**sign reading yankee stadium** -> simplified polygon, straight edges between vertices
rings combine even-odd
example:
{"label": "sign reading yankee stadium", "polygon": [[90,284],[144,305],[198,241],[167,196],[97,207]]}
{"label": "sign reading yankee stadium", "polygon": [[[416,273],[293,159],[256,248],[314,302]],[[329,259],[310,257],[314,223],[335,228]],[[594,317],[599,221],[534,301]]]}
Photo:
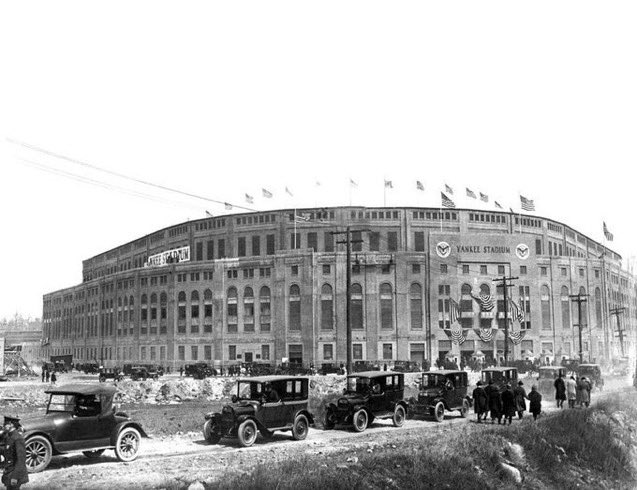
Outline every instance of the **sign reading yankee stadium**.
{"label": "sign reading yankee stadium", "polygon": [[447,236],[444,240],[437,239],[435,246],[435,250],[438,256],[442,258],[449,257],[453,251],[459,256],[495,255],[516,256],[523,261],[530,257],[530,249],[526,244],[519,241],[519,237],[512,238],[511,240],[501,237],[495,240],[491,237],[472,237],[470,242],[459,241]]}
{"label": "sign reading yankee stadium", "polygon": [[168,250],[148,257],[145,265],[146,267],[157,266],[162,266],[167,264],[188,261],[190,261],[190,246],[186,246],[175,249]]}

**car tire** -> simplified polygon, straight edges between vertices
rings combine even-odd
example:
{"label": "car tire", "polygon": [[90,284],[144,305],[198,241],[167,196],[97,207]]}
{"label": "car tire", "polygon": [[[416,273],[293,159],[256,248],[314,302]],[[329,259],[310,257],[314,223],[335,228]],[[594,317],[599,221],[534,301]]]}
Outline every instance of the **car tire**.
{"label": "car tire", "polygon": [[302,440],[306,438],[308,434],[309,428],[309,424],[308,420],[306,416],[301,414],[295,418],[292,430],[293,440]]}
{"label": "car tire", "polygon": [[368,414],[364,409],[360,409],[353,414],[352,421],[353,427],[356,432],[363,432],[367,428],[368,422]]}
{"label": "car tire", "polygon": [[257,436],[257,428],[256,424],[253,420],[249,419],[241,423],[239,426],[237,433],[240,444],[244,447],[249,447],[253,445],[256,440]]}
{"label": "car tire", "polygon": [[90,459],[95,459],[99,457],[103,454],[104,450],[105,449],[98,449],[100,450],[87,451],[83,451],[84,456],[85,456]]}
{"label": "car tire", "polygon": [[138,455],[141,439],[139,431],[132,427],[126,427],[120,431],[117,438],[115,446],[115,455],[119,461],[128,462],[135,460]]}
{"label": "car tire", "polygon": [[405,408],[401,405],[397,404],[399,405],[396,405],[392,419],[393,424],[395,427],[399,427],[403,426],[405,421],[406,415]]}
{"label": "car tire", "polygon": [[435,405],[433,414],[436,421],[441,423],[444,419],[444,414],[445,410],[443,402],[439,402]]}
{"label": "car tire", "polygon": [[211,444],[216,444],[220,441],[221,437],[216,430],[215,424],[211,418],[204,423],[203,433],[205,440]]}
{"label": "car tire", "polygon": [[53,451],[50,441],[44,436],[37,435],[27,439],[25,446],[26,452],[26,465],[28,473],[36,473],[44,470],[49,464],[51,460]]}
{"label": "car tire", "polygon": [[464,399],[462,404],[462,408],[460,410],[460,415],[462,418],[466,418],[470,410],[470,405],[468,400]]}

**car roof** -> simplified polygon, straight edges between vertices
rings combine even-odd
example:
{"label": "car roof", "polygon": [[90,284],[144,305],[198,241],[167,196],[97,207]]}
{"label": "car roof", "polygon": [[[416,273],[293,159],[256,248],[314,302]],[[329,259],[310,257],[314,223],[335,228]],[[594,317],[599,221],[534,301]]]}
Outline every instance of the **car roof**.
{"label": "car roof", "polygon": [[502,371],[514,369],[517,370],[517,368],[513,367],[495,367],[491,368],[486,368],[481,371],[485,372],[483,371],[490,372],[500,372]]}
{"label": "car roof", "polygon": [[105,394],[112,395],[118,390],[113,386],[101,384],[78,384],[69,384],[47,389],[44,393],[57,394],[80,394],[84,395],[95,394]]}
{"label": "car roof", "polygon": [[308,380],[308,377],[296,376],[274,375],[268,376],[260,376],[256,377],[244,378],[239,379],[239,381],[248,382],[258,382],[262,383],[269,382],[273,382],[291,380]]}
{"label": "car roof", "polygon": [[599,364],[579,364],[579,367],[600,367]]}
{"label": "car roof", "polygon": [[443,375],[461,373],[465,373],[464,371],[460,370],[438,370],[436,371],[428,371],[423,373],[423,375],[426,374],[438,374]]}
{"label": "car roof", "polygon": [[403,375],[403,373],[392,371],[366,371],[362,372],[354,373],[348,376],[348,378],[361,377],[375,378],[390,375],[396,374]]}
{"label": "car roof", "polygon": [[542,366],[538,369],[543,370],[552,370],[567,369],[563,366]]}

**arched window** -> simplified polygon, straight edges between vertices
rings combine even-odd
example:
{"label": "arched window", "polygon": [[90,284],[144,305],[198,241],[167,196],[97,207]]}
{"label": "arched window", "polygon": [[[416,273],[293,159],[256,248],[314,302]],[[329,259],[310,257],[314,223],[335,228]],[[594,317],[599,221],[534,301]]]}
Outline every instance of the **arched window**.
{"label": "arched window", "polygon": [[301,306],[300,289],[298,285],[291,285],[289,291],[289,315],[288,320],[289,324],[289,330],[301,330]]}
{"label": "arched window", "polygon": [[551,330],[551,314],[550,295],[550,291],[548,285],[542,285],[540,291],[541,310],[542,326],[542,330]]}
{"label": "arched window", "polygon": [[333,329],[333,297],[332,286],[328,284],[323,284],[321,291],[321,319],[320,321],[321,329],[328,330]]}
{"label": "arched window", "polygon": [[263,286],[260,290],[259,296],[259,300],[260,306],[259,310],[260,330],[263,332],[269,332],[271,329],[271,307],[270,290],[267,286]]}
{"label": "arched window", "polygon": [[411,329],[422,329],[423,325],[422,291],[422,286],[418,283],[413,283],[410,287],[410,313]]}
{"label": "arched window", "polygon": [[570,312],[570,305],[569,290],[567,286],[562,286],[561,289],[560,301],[561,303],[561,314],[562,328],[566,329],[571,327]]}
{"label": "arched window", "polygon": [[596,328],[602,328],[602,304],[601,291],[599,287],[595,288],[595,306]]}
{"label": "arched window", "polygon": [[364,329],[363,320],[363,298],[362,289],[361,284],[355,283],[351,285],[350,296],[351,296],[350,313],[350,320],[352,329]]}
{"label": "arched window", "polygon": [[237,289],[234,287],[230,287],[227,292],[227,327],[229,333],[237,333],[238,327],[238,300]]}
{"label": "arched window", "polygon": [[461,287],[461,295],[459,308],[461,317],[460,320],[463,329],[473,328],[474,319],[473,315],[474,309],[474,301],[471,295],[472,291],[471,285],[465,283]]}
{"label": "arched window", "polygon": [[391,284],[387,283],[380,284],[380,319],[381,329],[392,329],[394,324],[393,321],[393,293]]}

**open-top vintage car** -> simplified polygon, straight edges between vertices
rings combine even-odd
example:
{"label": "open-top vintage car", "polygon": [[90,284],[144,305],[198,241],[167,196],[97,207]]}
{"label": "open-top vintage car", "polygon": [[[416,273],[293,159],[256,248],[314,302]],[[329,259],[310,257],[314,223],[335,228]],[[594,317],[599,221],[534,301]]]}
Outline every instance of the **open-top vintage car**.
{"label": "open-top vintage car", "polygon": [[205,415],[203,433],[206,440],[216,445],[223,437],[237,438],[242,446],[247,447],[253,445],[259,432],[266,438],[271,438],[274,431],[291,431],[294,440],[301,440],[306,438],[310,427],[314,422],[314,417],[308,410],[308,378],[292,376],[264,376],[238,380],[236,394],[232,396],[232,404],[225,405],[221,412],[211,412]]}
{"label": "open-top vintage car", "polygon": [[423,372],[418,397],[410,399],[408,410],[409,415],[433,416],[436,421],[440,422],[444,420],[445,411],[459,411],[461,417],[466,417],[471,407],[471,399],[468,395],[468,379],[466,371],[446,370]]}
{"label": "open-top vintage car", "polygon": [[389,371],[366,371],[347,376],[347,384],[343,396],[339,398],[336,404],[332,403],[327,407],[324,425],[325,429],[332,429],[338,424],[351,424],[356,432],[362,432],[377,418],[382,419],[391,418],[395,426],[399,427],[403,425],[406,416],[407,404],[403,399],[404,389],[404,373]]}
{"label": "open-top vintage car", "polygon": [[494,367],[481,370],[481,380],[484,385],[487,385],[491,379],[494,385],[500,390],[500,392],[504,391],[506,384],[511,384],[512,388],[518,383],[518,373],[517,368],[511,367]]}
{"label": "open-top vintage car", "polygon": [[102,384],[70,384],[46,390],[46,393],[50,395],[45,414],[32,418],[27,418],[20,421],[23,429],[26,448],[26,469],[31,473],[42,471],[48,466],[53,456],[71,452],[81,452],[89,458],[98,458],[106,449],[113,449],[119,461],[132,462],[138,455],[141,437],[148,437],[140,425],[123,412],[118,412],[113,405],[113,400],[116,390],[115,386]]}

